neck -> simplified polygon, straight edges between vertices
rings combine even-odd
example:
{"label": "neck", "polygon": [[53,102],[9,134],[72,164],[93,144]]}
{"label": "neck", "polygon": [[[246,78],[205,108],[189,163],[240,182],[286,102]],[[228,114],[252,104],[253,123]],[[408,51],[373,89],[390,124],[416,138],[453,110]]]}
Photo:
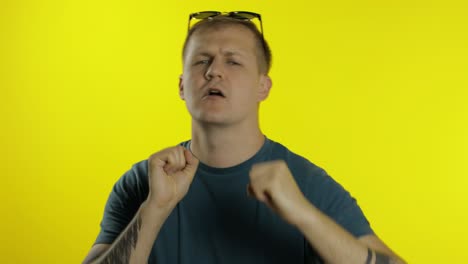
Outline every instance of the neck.
{"label": "neck", "polygon": [[190,147],[193,154],[203,163],[211,167],[224,168],[237,165],[247,160],[256,154],[260,149],[264,143],[265,138],[258,125],[254,126],[232,126],[226,127],[210,125],[204,125],[192,120],[192,139]]}

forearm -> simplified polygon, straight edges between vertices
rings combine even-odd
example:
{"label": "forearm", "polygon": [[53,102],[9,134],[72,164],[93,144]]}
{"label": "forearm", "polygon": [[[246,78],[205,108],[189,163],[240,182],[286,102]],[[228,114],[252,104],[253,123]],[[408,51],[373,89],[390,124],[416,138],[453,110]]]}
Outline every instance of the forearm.
{"label": "forearm", "polygon": [[155,208],[147,202],[144,202],[133,219],[122,233],[118,237],[107,251],[91,263],[95,264],[120,263],[147,263],[151,249],[163,224],[167,218],[171,211],[171,209],[165,209]]}
{"label": "forearm", "polygon": [[[371,248],[372,252],[369,263],[367,262],[368,256],[368,246],[356,238],[311,204],[307,205],[298,216],[296,225],[304,235],[308,241],[327,263],[365,264],[367,263],[376,264],[405,263],[395,255],[386,255],[375,251]],[[376,259],[376,254],[380,256]]]}

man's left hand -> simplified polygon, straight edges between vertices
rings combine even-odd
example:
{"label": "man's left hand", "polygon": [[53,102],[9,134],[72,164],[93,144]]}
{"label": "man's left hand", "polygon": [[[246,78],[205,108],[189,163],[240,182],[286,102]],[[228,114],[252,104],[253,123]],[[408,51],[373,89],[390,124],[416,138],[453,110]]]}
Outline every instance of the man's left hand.
{"label": "man's left hand", "polygon": [[288,222],[293,225],[296,225],[301,216],[300,212],[302,212],[304,207],[311,206],[309,202],[304,196],[293,177],[286,163],[282,160],[266,162],[253,165],[253,166],[250,172],[250,183],[247,187],[248,194],[253,197],[264,203]]}

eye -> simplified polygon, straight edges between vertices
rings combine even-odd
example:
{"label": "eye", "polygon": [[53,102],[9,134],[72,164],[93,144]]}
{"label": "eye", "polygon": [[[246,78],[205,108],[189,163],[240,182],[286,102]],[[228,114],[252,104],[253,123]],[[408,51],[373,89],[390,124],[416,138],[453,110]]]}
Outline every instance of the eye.
{"label": "eye", "polygon": [[194,63],[194,65],[206,65],[210,63],[210,60],[208,59],[204,59],[206,60],[199,60]]}
{"label": "eye", "polygon": [[239,63],[233,60],[228,60],[227,63],[231,65],[241,65]]}

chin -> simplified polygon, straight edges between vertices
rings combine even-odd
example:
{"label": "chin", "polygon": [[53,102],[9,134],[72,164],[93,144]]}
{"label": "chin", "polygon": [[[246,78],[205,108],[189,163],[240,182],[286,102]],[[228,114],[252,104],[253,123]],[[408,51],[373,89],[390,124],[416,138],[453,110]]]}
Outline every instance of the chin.
{"label": "chin", "polygon": [[224,126],[229,124],[229,120],[228,120],[221,118],[203,118],[201,119],[192,119],[196,122],[202,125],[209,125],[220,126]]}
{"label": "chin", "polygon": [[201,125],[221,125],[219,126],[227,125],[230,123],[230,119],[224,115],[222,115],[218,113],[219,114],[210,114],[196,115],[192,115],[192,122],[195,122]]}

